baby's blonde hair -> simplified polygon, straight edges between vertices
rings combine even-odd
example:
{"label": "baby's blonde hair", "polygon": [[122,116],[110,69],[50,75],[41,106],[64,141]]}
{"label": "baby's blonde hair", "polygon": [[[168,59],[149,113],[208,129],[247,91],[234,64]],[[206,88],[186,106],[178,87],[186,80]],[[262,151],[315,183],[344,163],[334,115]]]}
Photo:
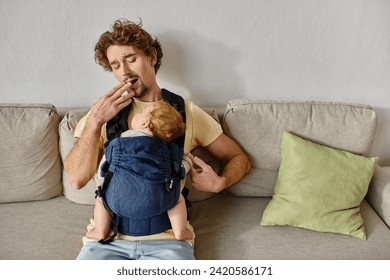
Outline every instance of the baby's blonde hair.
{"label": "baby's blonde hair", "polygon": [[163,141],[167,143],[171,142],[185,133],[185,125],[179,112],[173,107],[165,101],[160,101],[152,104],[152,108],[149,113],[149,128],[155,137],[159,138]]}

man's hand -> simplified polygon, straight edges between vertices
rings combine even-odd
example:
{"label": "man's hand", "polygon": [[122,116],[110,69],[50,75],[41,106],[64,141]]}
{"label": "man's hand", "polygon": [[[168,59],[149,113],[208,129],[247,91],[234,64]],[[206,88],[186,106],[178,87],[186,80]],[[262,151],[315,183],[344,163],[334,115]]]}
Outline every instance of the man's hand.
{"label": "man's hand", "polygon": [[200,159],[189,154],[187,154],[191,159],[194,166],[191,170],[191,176],[193,189],[197,191],[218,192],[228,188],[237,183],[250,171],[250,163],[247,157],[234,140],[222,133],[217,139],[206,147],[208,151],[220,160],[224,162],[224,168],[220,175],[216,174],[210,166]]}
{"label": "man's hand", "polygon": [[226,178],[218,176],[211,167],[207,164],[201,159],[197,157],[195,157],[190,153],[186,154],[192,161],[193,165],[190,172],[191,177],[192,187],[195,191],[214,192],[216,193],[224,189],[226,185]]}
{"label": "man's hand", "polygon": [[121,110],[130,104],[132,100],[133,93],[131,92],[126,94],[126,91],[129,91],[132,85],[130,82],[123,85],[121,84],[116,86],[103,96],[98,99],[96,103],[92,107],[89,116],[89,123],[94,124],[98,127],[101,127],[105,123],[112,119]]}
{"label": "man's hand", "polygon": [[[99,163],[101,155],[99,148],[99,141],[103,124],[112,119],[119,111],[127,106],[131,103],[133,94],[130,90],[132,83],[126,83],[128,84],[116,86],[103,96],[93,105],[87,118],[86,125],[82,133],[80,138],[74,147],[68,155],[64,163],[64,167],[68,175],[68,181],[75,189],[79,189],[83,188],[95,173]],[[123,94],[127,91],[131,92],[126,95]]]}

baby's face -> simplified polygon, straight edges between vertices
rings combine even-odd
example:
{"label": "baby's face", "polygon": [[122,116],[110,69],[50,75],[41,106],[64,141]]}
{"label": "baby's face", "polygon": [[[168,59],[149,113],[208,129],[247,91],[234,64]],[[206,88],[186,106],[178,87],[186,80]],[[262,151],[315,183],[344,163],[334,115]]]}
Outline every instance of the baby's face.
{"label": "baby's face", "polygon": [[138,113],[134,115],[132,121],[131,120],[131,125],[132,129],[142,129],[146,128],[149,122],[149,114],[153,107],[153,104],[149,104],[145,109]]}

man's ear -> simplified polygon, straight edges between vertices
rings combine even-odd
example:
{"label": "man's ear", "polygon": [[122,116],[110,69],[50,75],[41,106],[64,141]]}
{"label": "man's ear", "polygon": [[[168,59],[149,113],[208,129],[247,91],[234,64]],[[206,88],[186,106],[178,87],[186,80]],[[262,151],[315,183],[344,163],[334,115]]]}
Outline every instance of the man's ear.
{"label": "man's ear", "polygon": [[157,53],[156,49],[153,48],[151,51],[150,55],[149,56],[150,61],[153,67],[157,62]]}
{"label": "man's ear", "polygon": [[150,123],[150,119],[149,119],[145,120],[145,122],[143,124],[143,128],[149,128]]}

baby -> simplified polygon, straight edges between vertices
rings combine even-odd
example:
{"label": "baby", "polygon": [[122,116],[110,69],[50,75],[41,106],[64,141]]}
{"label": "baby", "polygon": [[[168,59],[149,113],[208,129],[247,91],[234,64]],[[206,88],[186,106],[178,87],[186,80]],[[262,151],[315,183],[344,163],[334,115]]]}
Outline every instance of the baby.
{"label": "baby", "polygon": [[[165,101],[158,101],[150,104],[142,111],[134,115],[130,125],[132,129],[122,133],[121,137],[133,137],[142,136],[157,137],[165,143],[169,143],[184,134],[185,130],[185,125],[179,112]],[[193,239],[191,231],[187,229],[187,211],[184,197],[180,194],[177,204],[168,211],[168,216],[176,239],[180,240]],[[95,227],[90,230],[87,234],[88,238],[99,240],[106,238],[110,230],[111,220],[111,215],[105,208],[101,199],[98,197],[95,204],[94,215]],[[187,173],[191,167],[191,161],[188,157],[184,156],[183,160],[183,164]],[[97,187],[101,186],[104,178],[100,177],[99,172],[96,177]],[[106,160],[103,157],[101,164]],[[132,199],[138,199],[135,197]]]}

